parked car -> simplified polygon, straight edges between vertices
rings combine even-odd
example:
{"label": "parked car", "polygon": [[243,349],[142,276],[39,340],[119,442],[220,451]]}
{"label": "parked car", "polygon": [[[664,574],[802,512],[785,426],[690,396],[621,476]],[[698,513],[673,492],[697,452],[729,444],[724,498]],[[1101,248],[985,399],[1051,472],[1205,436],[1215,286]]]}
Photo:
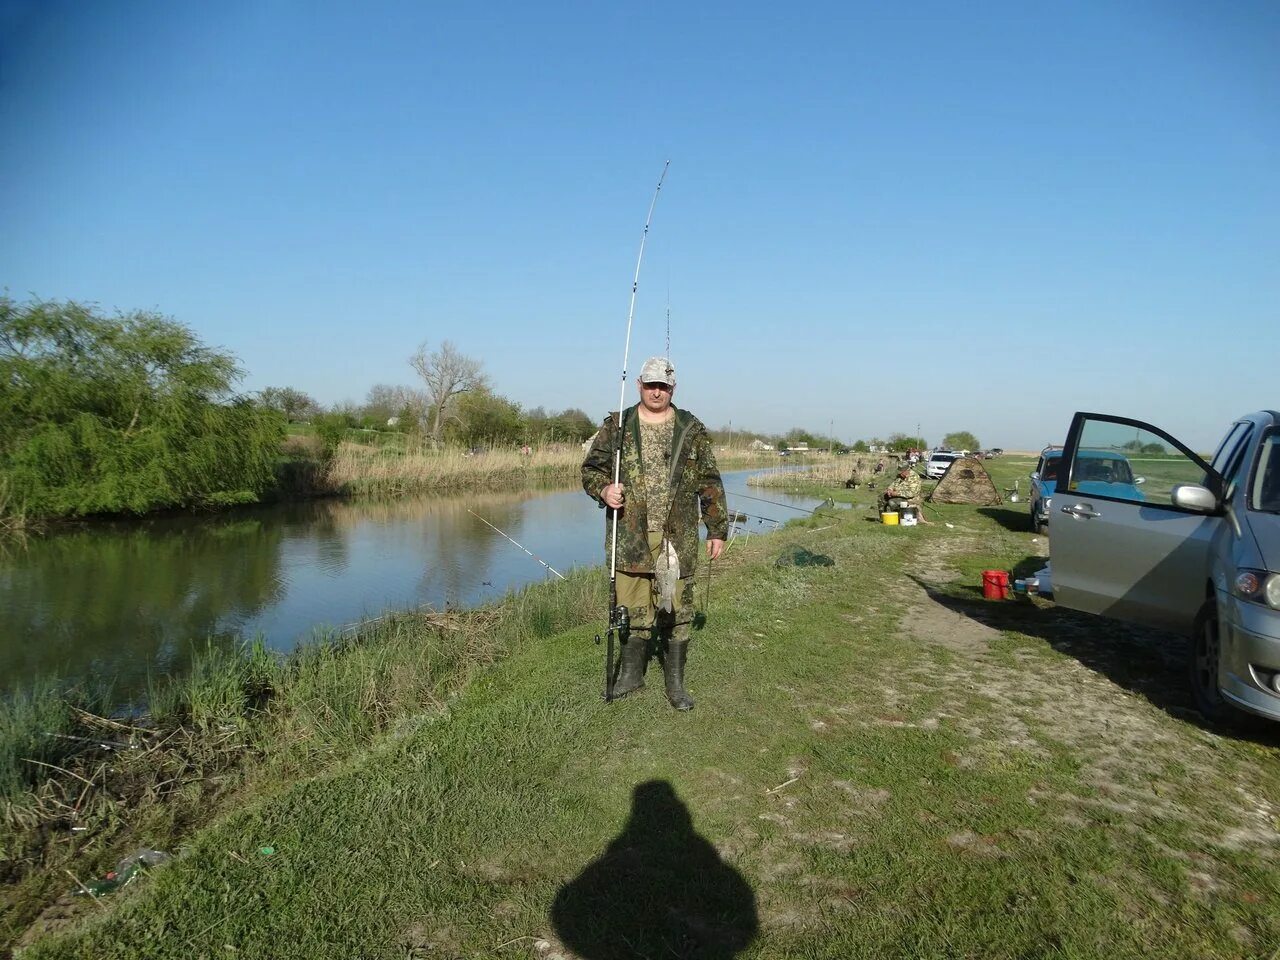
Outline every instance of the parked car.
{"label": "parked car", "polygon": [[937,479],[942,477],[953,462],[961,457],[960,453],[948,452],[933,452],[926,463],[926,476],[931,479]]}
{"label": "parked car", "polygon": [[[1083,449],[1079,451],[1081,467],[1077,477],[1078,489],[1091,493],[1119,496],[1131,501],[1142,502],[1143,495],[1136,486],[1145,482],[1145,478],[1134,476],[1130,462],[1124,454],[1116,451]],[[1029,475],[1030,485],[1029,509],[1032,527],[1039,533],[1047,533],[1053,493],[1056,487],[1063,449],[1056,447],[1046,447],[1041,453],[1036,470]]]}
{"label": "parked car", "polygon": [[[1073,609],[1189,632],[1192,641],[1188,669],[1192,690],[1201,712],[1212,721],[1231,721],[1239,710],[1280,721],[1280,413],[1263,410],[1235,421],[1208,463],[1183,443],[1151,424],[1108,415],[1077,412],[1060,457],[1058,491],[1054,497],[1051,566],[1055,601]],[[1095,450],[1125,451],[1145,475],[1144,497],[1125,485],[1089,490],[1084,479]]]}

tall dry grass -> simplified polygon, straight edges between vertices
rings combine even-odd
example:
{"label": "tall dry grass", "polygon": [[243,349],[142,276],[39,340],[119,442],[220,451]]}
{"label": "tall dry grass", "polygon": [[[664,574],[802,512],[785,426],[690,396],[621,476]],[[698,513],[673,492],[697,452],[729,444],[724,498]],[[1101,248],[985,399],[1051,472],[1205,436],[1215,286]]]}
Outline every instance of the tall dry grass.
{"label": "tall dry grass", "polygon": [[7,477],[0,475],[0,533],[19,533],[29,526],[29,518],[23,505],[18,503],[12,494],[10,482]]}
{"label": "tall dry grass", "polygon": [[747,483],[751,486],[779,489],[803,489],[809,487],[826,487],[842,485],[849,477],[852,471],[852,463],[849,457],[836,457],[829,454],[808,454],[801,463],[776,464],[748,478]]}
{"label": "tall dry grass", "polygon": [[535,448],[528,455],[511,448],[483,449],[477,452],[448,447],[433,449],[423,446],[400,450],[343,442],[336,451],[328,466],[327,483],[336,492],[393,496],[420,491],[496,486],[533,481],[571,481],[579,475],[583,454],[580,446],[567,444]]}

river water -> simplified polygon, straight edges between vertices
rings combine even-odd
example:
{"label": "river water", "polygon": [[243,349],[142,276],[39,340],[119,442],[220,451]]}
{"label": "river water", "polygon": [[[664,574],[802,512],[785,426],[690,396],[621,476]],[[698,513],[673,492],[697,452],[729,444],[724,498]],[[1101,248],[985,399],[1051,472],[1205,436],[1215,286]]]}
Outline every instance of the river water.
{"label": "river water", "polygon": [[[329,499],[245,509],[204,517],[174,516],[87,525],[16,544],[0,544],[0,693],[41,678],[110,677],[125,695],[140,690],[146,676],[185,671],[195,648],[260,635],[274,649],[289,650],[329,629],[346,626],[390,610],[475,606],[551,576],[541,565],[469,513],[478,513],[560,572],[602,563],[605,515],[578,488],[427,496],[386,501]],[[723,474],[731,509],[751,515],[739,530],[764,531],[803,513],[746,498],[756,496],[804,508],[818,505],[815,499],[745,485],[749,470]]]}

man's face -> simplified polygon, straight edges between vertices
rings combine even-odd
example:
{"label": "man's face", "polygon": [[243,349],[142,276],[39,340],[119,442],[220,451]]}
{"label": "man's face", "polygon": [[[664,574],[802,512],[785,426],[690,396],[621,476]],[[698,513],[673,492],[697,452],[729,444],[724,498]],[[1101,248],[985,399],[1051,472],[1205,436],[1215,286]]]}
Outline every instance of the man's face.
{"label": "man's face", "polygon": [[666,411],[670,406],[675,387],[660,383],[646,383],[638,380],[641,400],[644,407],[649,413],[660,414]]}

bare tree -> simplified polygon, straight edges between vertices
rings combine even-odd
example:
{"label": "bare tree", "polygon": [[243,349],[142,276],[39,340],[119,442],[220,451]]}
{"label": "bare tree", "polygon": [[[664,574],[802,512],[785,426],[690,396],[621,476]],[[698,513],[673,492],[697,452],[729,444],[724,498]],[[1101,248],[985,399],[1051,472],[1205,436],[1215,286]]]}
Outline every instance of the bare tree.
{"label": "bare tree", "polygon": [[443,418],[446,406],[454,397],[487,385],[487,380],[482,371],[481,362],[461,354],[451,341],[445,340],[437,351],[429,352],[425,341],[410,358],[409,363],[422,379],[433,410],[431,432],[432,439],[440,439]]}
{"label": "bare tree", "polygon": [[263,404],[283,413],[289,422],[306,419],[319,412],[319,406],[315,400],[302,391],[289,387],[267,387],[262,390],[260,395]]}

